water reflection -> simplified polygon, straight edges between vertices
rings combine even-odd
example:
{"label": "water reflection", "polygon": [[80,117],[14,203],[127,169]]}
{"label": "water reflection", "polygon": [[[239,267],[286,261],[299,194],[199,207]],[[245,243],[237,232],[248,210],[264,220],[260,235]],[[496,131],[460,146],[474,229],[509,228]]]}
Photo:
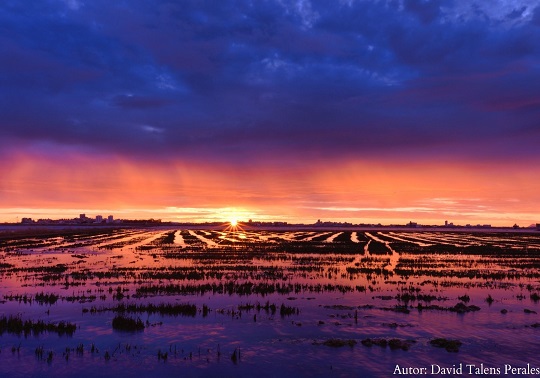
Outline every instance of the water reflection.
{"label": "water reflection", "polygon": [[[88,230],[4,237],[0,243],[0,308],[6,317],[15,316],[24,321],[41,322],[47,327],[41,334],[25,336],[7,325],[0,325],[0,375],[15,374],[49,376],[127,374],[139,377],[151,372],[172,376],[180,369],[188,375],[203,375],[266,376],[390,376],[396,364],[407,366],[450,366],[461,363],[500,366],[504,364],[540,366],[538,348],[540,284],[539,235],[353,231],[295,231],[289,232],[168,229],[146,230]],[[120,332],[112,329],[112,321],[119,313],[145,324],[142,332]],[[430,343],[435,338],[460,341],[459,353],[451,353]],[[54,331],[59,322],[72,322],[78,326],[71,337]],[[408,350],[390,348],[391,340],[409,344]],[[36,357],[39,348],[53,356],[51,360]],[[376,340],[369,346],[361,341]]]}

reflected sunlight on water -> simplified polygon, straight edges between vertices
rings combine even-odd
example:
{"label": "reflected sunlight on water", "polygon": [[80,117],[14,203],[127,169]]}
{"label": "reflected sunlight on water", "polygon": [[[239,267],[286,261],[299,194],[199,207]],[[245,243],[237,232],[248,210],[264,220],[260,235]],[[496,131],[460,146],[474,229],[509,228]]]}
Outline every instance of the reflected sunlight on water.
{"label": "reflected sunlight on water", "polygon": [[[540,325],[538,314],[540,286],[539,235],[354,231],[324,232],[224,231],[190,229],[89,230],[69,234],[16,236],[0,239],[0,310],[5,322],[0,324],[0,375],[49,376],[177,375],[180,371],[189,376],[281,376],[389,376],[396,365],[426,367],[436,364],[447,367],[459,363],[495,366],[507,364],[540,366],[538,354]],[[137,332],[113,330],[113,319],[120,314],[142,322],[144,329]],[[458,354],[431,345],[431,340],[438,338],[461,341]],[[70,337],[54,330],[61,321],[77,325]],[[16,327],[10,318],[28,321],[28,331]],[[365,346],[367,340],[383,340],[386,346]],[[38,320],[47,328],[38,332]],[[387,344],[394,338],[400,343]]]}

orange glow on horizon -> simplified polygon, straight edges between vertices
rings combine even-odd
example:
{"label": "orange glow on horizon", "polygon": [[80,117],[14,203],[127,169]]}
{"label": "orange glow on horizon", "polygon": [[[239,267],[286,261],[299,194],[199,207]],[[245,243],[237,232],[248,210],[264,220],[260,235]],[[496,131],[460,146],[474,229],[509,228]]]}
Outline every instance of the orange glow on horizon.
{"label": "orange glow on horizon", "polygon": [[0,221],[14,222],[23,217],[42,218],[73,218],[84,212],[90,216],[113,214],[117,219],[153,218],[168,221],[217,221],[225,219],[252,219],[260,221],[286,221],[292,223],[314,223],[317,219],[358,223],[406,223],[413,221],[424,224],[441,224],[446,220],[458,224],[527,225],[540,222],[540,201],[536,188],[540,187],[540,168],[536,166],[468,165],[453,163],[415,163],[397,165],[393,162],[361,162],[357,161],[297,163],[286,166],[268,163],[239,168],[222,164],[169,162],[165,163],[140,162],[112,156],[92,156],[74,153],[68,158],[53,158],[30,153],[11,154],[0,168]]}

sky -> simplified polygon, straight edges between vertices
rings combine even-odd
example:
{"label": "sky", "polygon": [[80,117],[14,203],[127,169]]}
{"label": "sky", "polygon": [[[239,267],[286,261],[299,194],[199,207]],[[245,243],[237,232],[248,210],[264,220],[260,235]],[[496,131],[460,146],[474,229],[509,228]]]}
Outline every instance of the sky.
{"label": "sky", "polygon": [[313,223],[317,220],[391,224],[413,221],[423,224],[480,224],[528,226],[540,220],[540,4],[537,0],[345,0],[327,1],[309,0],[207,1],[3,0],[0,7],[0,221],[16,222],[23,218],[75,218],[81,213],[126,218],[152,218],[173,221],[218,221],[230,219]]}

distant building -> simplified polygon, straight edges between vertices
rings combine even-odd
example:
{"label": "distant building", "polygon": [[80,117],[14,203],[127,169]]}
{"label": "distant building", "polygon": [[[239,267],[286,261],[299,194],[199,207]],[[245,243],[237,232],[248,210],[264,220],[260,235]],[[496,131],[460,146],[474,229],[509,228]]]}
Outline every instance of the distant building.
{"label": "distant building", "polygon": [[102,223],[103,221],[103,217],[101,215],[97,215],[96,218],[96,223]]}
{"label": "distant building", "polygon": [[21,223],[24,224],[29,224],[34,223],[32,219],[33,218],[22,218]]}
{"label": "distant building", "polygon": [[537,223],[536,226],[536,228],[539,232],[540,230],[540,223]]}
{"label": "distant building", "polygon": [[415,228],[418,227],[418,223],[416,222],[414,222],[410,221],[407,225],[407,227]]}
{"label": "distant building", "polygon": [[107,219],[107,223],[113,223],[114,221],[113,215],[109,215]]}
{"label": "distant building", "polygon": [[82,220],[86,220],[86,215],[84,214],[80,214],[80,215],[79,219]]}

